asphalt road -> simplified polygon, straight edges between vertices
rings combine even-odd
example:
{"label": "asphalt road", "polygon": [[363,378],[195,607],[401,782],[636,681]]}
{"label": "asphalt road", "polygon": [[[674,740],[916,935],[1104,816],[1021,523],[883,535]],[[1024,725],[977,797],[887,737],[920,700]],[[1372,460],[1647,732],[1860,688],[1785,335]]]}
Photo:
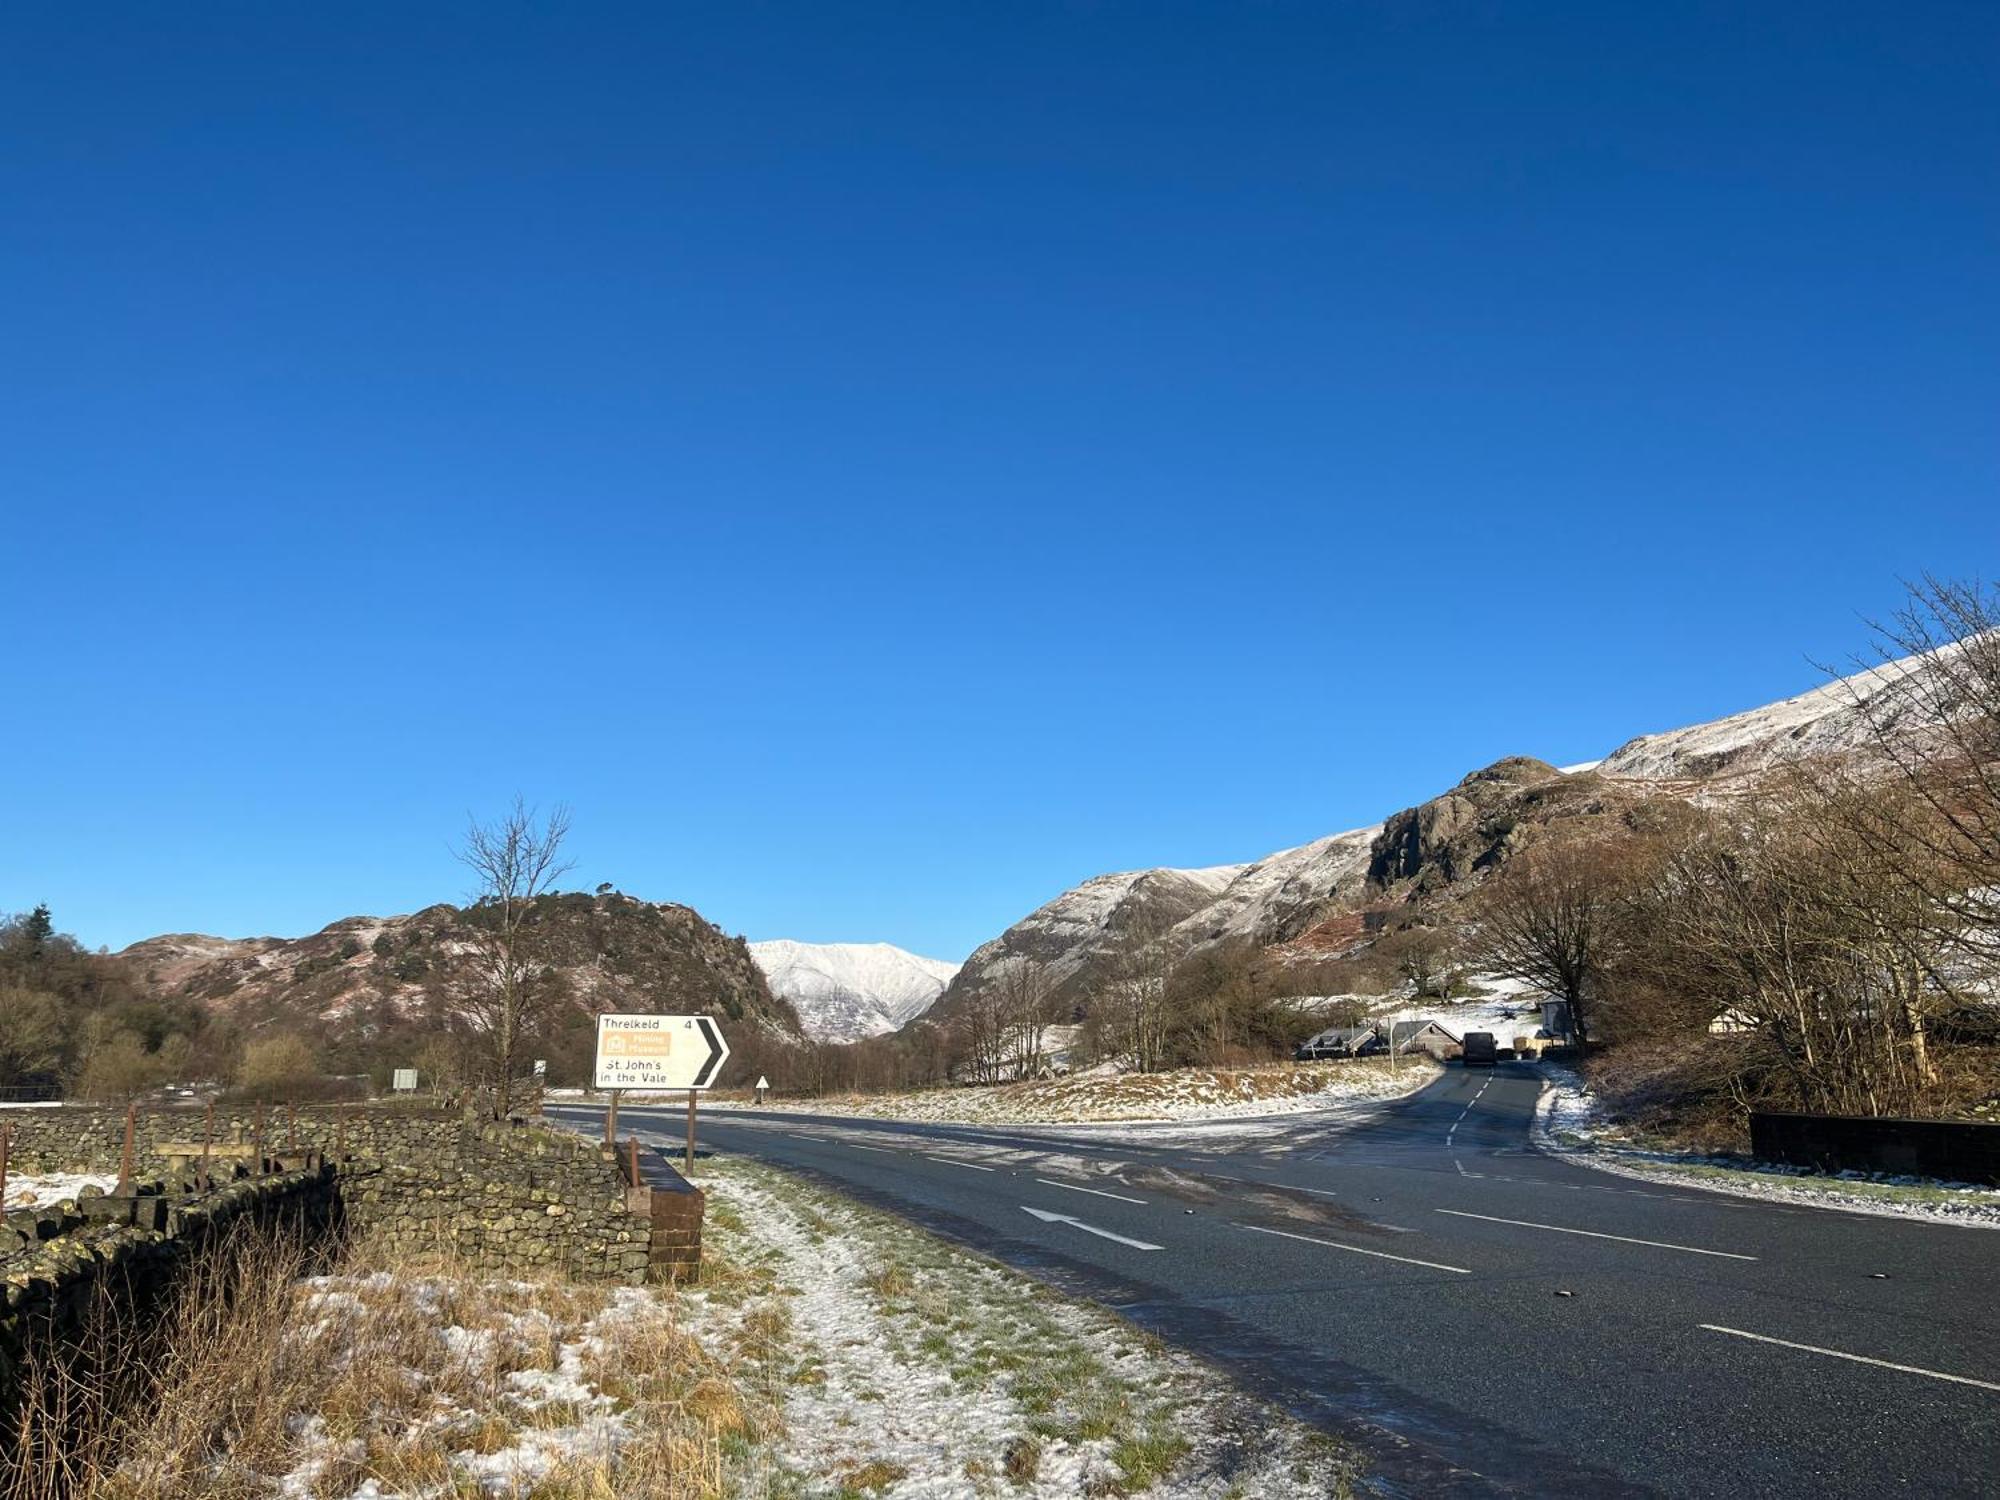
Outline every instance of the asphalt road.
{"label": "asphalt road", "polygon": [[[1765,1203],[1631,1181],[1537,1153],[1528,1140],[1539,1079],[1506,1065],[1493,1071],[1452,1069],[1424,1092],[1397,1103],[1230,1125],[1044,1129],[905,1124],[747,1109],[704,1112],[698,1144],[803,1173],[1095,1301],[1207,1359],[1304,1418],[1362,1443],[1386,1489],[1407,1495],[1964,1496],[2000,1494],[2000,1232]],[[682,1112],[624,1109],[619,1130],[665,1146],[682,1143]],[[582,1127],[596,1111],[563,1111]]]}

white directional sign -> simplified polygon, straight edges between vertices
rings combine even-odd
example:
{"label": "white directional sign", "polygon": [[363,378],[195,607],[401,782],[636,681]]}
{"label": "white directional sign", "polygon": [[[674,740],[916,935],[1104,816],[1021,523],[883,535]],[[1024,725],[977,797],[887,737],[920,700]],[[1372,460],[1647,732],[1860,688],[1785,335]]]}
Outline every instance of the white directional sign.
{"label": "white directional sign", "polygon": [[705,1090],[713,1084],[730,1052],[714,1022],[707,1016],[629,1015],[599,1015],[594,1080],[597,1089]]}

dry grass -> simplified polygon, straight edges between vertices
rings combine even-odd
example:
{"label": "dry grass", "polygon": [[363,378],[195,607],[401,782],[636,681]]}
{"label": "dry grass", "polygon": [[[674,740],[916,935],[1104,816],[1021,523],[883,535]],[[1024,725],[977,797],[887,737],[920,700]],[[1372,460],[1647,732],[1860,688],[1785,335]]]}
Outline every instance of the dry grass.
{"label": "dry grass", "polygon": [[723,1493],[723,1448],[773,1420],[750,1412],[730,1373],[677,1329],[671,1297],[575,1284],[488,1280],[433,1255],[408,1262],[364,1243],[334,1276],[310,1277],[298,1248],[249,1240],[210,1260],[142,1336],[101,1307],[69,1361],[39,1360],[24,1371],[22,1407],[0,1447],[20,1461],[0,1464],[0,1500],[260,1500],[280,1490],[325,1500],[348,1496],[371,1482],[383,1493],[435,1497],[502,1495],[514,1500],[712,1500]]}

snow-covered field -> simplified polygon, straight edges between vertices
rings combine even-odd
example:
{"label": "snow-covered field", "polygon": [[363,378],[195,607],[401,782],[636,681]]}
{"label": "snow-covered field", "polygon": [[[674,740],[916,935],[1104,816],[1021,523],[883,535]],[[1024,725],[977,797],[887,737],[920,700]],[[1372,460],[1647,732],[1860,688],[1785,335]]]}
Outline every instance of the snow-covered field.
{"label": "snow-covered field", "polygon": [[[1438,1066],[1425,1057],[1398,1058],[1394,1066],[1376,1059],[1315,1064],[1276,1064],[1240,1069],[1185,1069],[1153,1074],[1090,1073],[1041,1082],[932,1090],[903,1094],[837,1096],[824,1099],[775,1101],[762,1107],[813,1113],[938,1123],[1041,1124],[1189,1122],[1308,1112],[1353,1102],[1397,1098],[1425,1086],[1438,1076]],[[727,1108],[742,1101],[714,1100],[710,1108]]]}
{"label": "snow-covered field", "polygon": [[1627,1140],[1605,1117],[1597,1098],[1573,1070],[1550,1063],[1539,1065],[1547,1082],[1537,1106],[1533,1137],[1538,1148],[1619,1175],[1651,1181],[1668,1181],[1724,1193],[1859,1212],[2000,1228],[2000,1190],[1897,1176],[1844,1173],[1830,1176],[1730,1157],[1646,1149]]}
{"label": "snow-covered field", "polygon": [[75,1199],[85,1187],[95,1187],[108,1192],[116,1185],[116,1175],[68,1174],[9,1175],[5,1184],[4,1210],[47,1207],[67,1199]]}

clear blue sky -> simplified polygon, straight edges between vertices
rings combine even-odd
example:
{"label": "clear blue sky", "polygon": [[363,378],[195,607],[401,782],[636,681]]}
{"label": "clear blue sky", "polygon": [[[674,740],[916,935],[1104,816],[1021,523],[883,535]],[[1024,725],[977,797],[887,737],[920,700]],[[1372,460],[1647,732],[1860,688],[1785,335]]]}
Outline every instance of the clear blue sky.
{"label": "clear blue sky", "polygon": [[1376,819],[1509,752],[1566,760],[1803,689],[1897,599],[1897,574],[1998,570],[2000,8],[1990,5],[1066,3],[397,4],[17,7],[0,42],[0,625],[6,629],[0,910],[50,901],[59,925],[113,947],[159,930],[292,933],[463,894],[448,842],[515,794],[574,804],[576,880],[687,903],[748,936],[889,941],[955,958],[1061,888],[1108,869],[1233,861]]}

